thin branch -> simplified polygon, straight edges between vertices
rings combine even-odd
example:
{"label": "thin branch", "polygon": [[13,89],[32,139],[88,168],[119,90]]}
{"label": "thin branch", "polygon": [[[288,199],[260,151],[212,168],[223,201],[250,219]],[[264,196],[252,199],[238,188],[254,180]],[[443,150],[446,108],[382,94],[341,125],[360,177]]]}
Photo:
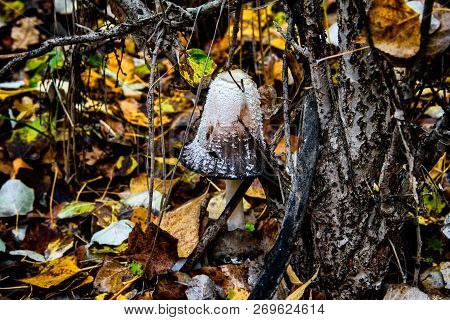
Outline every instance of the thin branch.
{"label": "thin branch", "polygon": [[6,73],[18,64],[22,62],[42,55],[49,52],[56,47],[70,45],[87,43],[91,43],[122,36],[129,34],[143,27],[158,21],[158,16],[154,16],[154,17],[143,19],[131,24],[129,23],[124,23],[116,26],[108,30],[90,33],[82,35],[70,36],[56,38],[50,39],[44,42],[37,48],[26,52],[20,53],[6,64],[0,71],[0,79],[4,77]]}

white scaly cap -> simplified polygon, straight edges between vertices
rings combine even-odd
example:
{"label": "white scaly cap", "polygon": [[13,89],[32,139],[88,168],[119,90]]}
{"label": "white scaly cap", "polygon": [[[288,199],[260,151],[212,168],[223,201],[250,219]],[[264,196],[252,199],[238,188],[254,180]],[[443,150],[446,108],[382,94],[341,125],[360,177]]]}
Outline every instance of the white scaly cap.
{"label": "white scaly cap", "polygon": [[185,146],[181,159],[182,163],[188,168],[204,175],[226,179],[240,179],[260,175],[262,170],[262,149],[265,144],[262,129],[262,111],[260,107],[260,97],[256,84],[249,75],[240,69],[222,72],[211,83],[196,137],[193,141]]}

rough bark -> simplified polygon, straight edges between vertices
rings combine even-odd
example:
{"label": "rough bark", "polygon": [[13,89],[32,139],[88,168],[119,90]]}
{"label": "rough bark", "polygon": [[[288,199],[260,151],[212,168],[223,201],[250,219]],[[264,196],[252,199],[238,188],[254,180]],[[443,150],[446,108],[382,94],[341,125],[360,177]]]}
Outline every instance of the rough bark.
{"label": "rough bark", "polygon": [[[315,269],[320,267],[319,288],[333,298],[355,298],[381,283],[389,263],[390,253],[387,236],[398,227],[402,212],[390,199],[402,191],[396,189],[402,180],[392,168],[400,168],[398,144],[390,142],[398,139],[398,132],[393,130],[395,123],[391,113],[393,102],[382,71],[383,67],[371,50],[359,51],[341,56],[337,97],[329,80],[329,74],[325,63],[317,65],[316,61],[326,55],[323,32],[320,19],[321,11],[320,0],[288,1],[295,17],[304,16],[305,44],[310,53],[309,59],[312,82],[315,89],[321,128],[320,142],[321,148],[309,209],[310,215],[309,224],[303,232],[313,238],[300,240],[302,246],[296,255],[297,271],[302,274],[301,261],[314,261]],[[350,0],[337,1],[339,9],[340,52],[347,52],[356,48],[355,40],[363,28],[364,17],[363,2]],[[383,179],[379,195],[371,189],[374,183],[379,184],[380,177],[390,177]],[[389,197],[380,197],[381,192]],[[302,22],[298,19],[299,30]]]}

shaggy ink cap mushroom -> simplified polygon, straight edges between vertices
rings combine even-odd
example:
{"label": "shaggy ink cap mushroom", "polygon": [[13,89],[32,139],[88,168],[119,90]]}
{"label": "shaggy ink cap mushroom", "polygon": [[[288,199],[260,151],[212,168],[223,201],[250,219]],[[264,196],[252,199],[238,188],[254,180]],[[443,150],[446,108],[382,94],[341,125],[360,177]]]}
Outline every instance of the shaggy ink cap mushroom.
{"label": "shaggy ink cap mushroom", "polygon": [[262,122],[263,115],[260,105],[260,97],[256,84],[249,75],[240,69],[222,72],[211,83],[196,137],[184,147],[181,161],[185,167],[206,176],[227,179],[235,179],[242,180],[247,177],[255,177],[260,175],[262,171],[262,146],[266,145],[263,137]]}
{"label": "shaggy ink cap mushroom", "polygon": [[[262,111],[260,107],[260,97],[256,84],[247,73],[238,69],[220,73],[211,84],[209,90],[197,134],[193,141],[186,145],[183,151],[181,159],[182,163],[188,168],[205,176],[226,179],[226,204],[229,202],[244,178],[259,176],[262,172],[262,150],[265,145],[262,128]],[[242,198],[227,222],[228,230],[245,229],[245,219]]]}

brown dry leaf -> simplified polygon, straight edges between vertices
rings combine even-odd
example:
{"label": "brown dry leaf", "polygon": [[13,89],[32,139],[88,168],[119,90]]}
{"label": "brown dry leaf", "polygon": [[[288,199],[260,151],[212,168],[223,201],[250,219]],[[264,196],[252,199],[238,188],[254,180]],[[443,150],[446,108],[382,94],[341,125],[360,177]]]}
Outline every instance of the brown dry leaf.
{"label": "brown dry leaf", "polygon": [[79,153],[79,157],[82,162],[90,166],[92,166],[96,164],[98,160],[100,160],[104,158],[105,152],[96,146],[92,144],[92,151],[83,151]]}
{"label": "brown dry leaf", "polygon": [[28,278],[24,279],[19,279],[18,281],[26,283],[37,286],[43,288],[49,288],[55,286],[68,279],[76,274],[81,271],[77,265],[76,256],[67,256],[62,258],[54,260],[48,263],[42,270],[39,274],[33,277]]}
{"label": "brown dry leaf", "polygon": [[403,0],[374,0],[368,12],[370,29],[375,47],[385,53],[398,58],[411,58],[418,52],[420,45],[420,27],[419,14],[406,5]]}
{"label": "brown dry leaf", "polygon": [[164,214],[160,225],[161,229],[165,230],[174,237],[178,239],[178,254],[180,258],[184,258],[188,257],[198,243],[199,235],[199,229],[200,223],[199,219],[200,215],[201,207],[205,206],[208,192],[205,192],[204,194],[187,202],[178,208]]}
{"label": "brown dry leaf", "polygon": [[231,298],[230,296],[238,290],[242,290],[246,291],[250,290],[250,288],[247,281],[248,277],[248,268],[243,265],[239,265],[228,264],[217,267],[205,267],[201,268],[198,272],[206,275],[210,278],[222,288],[227,296]]}
{"label": "brown dry leaf", "polygon": [[[147,278],[150,279],[155,275],[167,273],[172,267],[178,259],[177,250],[177,244],[178,240],[170,235],[170,234],[152,223],[146,229],[145,234],[142,230],[141,224],[137,223],[129,236],[128,243],[128,247],[124,254],[139,262],[144,266],[149,258],[150,258],[149,263],[146,274]],[[156,235],[157,237],[155,242]]]}
{"label": "brown dry leaf", "polygon": [[164,275],[158,278],[158,282],[155,289],[153,293],[153,298],[156,300],[186,300],[187,298],[185,292],[187,288],[187,283],[189,283],[191,279],[187,274],[180,272],[175,272]]}
{"label": "brown dry leaf", "polygon": [[40,41],[39,36],[40,38],[40,32],[36,29],[36,25],[43,23],[35,17],[26,17],[19,20],[16,25],[12,27],[11,32],[11,38],[15,41],[12,45],[12,50],[22,49],[26,50],[31,45],[38,44]]}
{"label": "brown dry leaf", "polygon": [[[132,194],[148,190],[147,179],[149,184],[150,178],[145,174],[140,174],[140,175],[136,177],[131,179],[130,184],[130,191]],[[163,193],[163,189],[168,190],[170,186],[172,184],[172,187],[178,182],[180,178],[174,178],[171,184],[170,180],[165,180],[157,178],[154,178],[154,189],[162,193]]]}
{"label": "brown dry leaf", "polygon": [[94,281],[93,285],[97,292],[104,293],[115,293],[124,287],[124,282],[125,282],[133,278],[133,274],[131,272],[129,268],[115,261],[107,259],[99,270]]}
{"label": "brown dry leaf", "polygon": [[433,11],[433,16],[440,21],[440,25],[439,29],[430,36],[430,38],[425,55],[428,56],[433,56],[440,53],[444,52],[449,47],[450,43],[450,13],[447,8],[436,8],[436,2]]}

